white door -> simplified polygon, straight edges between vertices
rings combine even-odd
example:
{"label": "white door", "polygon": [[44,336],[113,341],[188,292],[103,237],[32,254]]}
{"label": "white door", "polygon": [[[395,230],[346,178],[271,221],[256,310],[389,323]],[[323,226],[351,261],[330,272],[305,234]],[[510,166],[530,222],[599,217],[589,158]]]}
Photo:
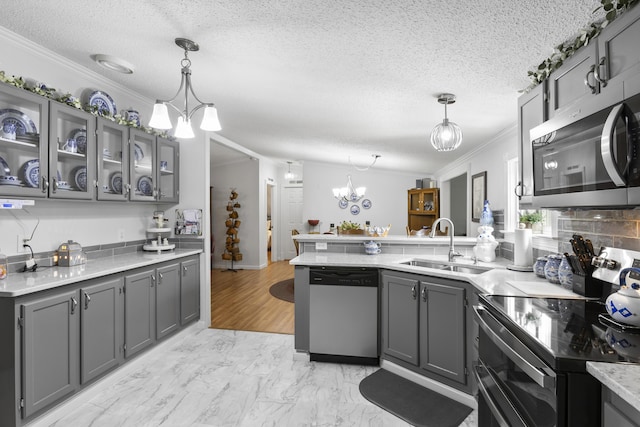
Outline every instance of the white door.
{"label": "white door", "polygon": [[280,238],[282,254],[282,259],[291,259],[297,256],[294,244],[291,238],[292,230],[296,229],[303,234],[302,208],[303,208],[303,187],[284,187],[282,197],[281,221],[282,225],[280,231]]}

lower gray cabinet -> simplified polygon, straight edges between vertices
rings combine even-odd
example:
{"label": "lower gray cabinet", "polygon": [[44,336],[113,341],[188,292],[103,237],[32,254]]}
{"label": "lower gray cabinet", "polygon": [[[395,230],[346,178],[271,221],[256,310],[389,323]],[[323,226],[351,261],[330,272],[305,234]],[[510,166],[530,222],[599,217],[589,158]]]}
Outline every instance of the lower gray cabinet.
{"label": "lower gray cabinet", "polygon": [[466,283],[441,278],[398,272],[382,271],[382,346],[383,358],[462,390],[469,391],[471,386],[468,380],[471,347],[468,342],[471,318],[467,311],[469,307],[466,295],[468,291]]}
{"label": "lower gray cabinet", "polygon": [[148,269],[132,274],[124,276],[125,285],[125,357],[128,358],[142,350],[152,345],[155,341],[156,318],[155,307],[155,269]]}
{"label": "lower gray cabinet", "polygon": [[156,274],[156,339],[159,339],[177,330],[179,326],[180,316],[179,310],[180,308],[180,263],[176,263],[157,268]]}
{"label": "lower gray cabinet", "polygon": [[602,427],[640,427],[640,411],[639,411],[607,387],[602,385]]}
{"label": "lower gray cabinet", "polygon": [[382,327],[382,353],[395,357],[415,365],[419,363],[418,347],[419,337],[418,332],[419,309],[417,297],[419,289],[419,280],[410,276],[400,276],[383,272],[382,279],[382,311],[381,315]]}
{"label": "lower gray cabinet", "polygon": [[21,353],[22,373],[22,417],[26,418],[76,390],[78,383],[78,341],[79,313],[78,290],[73,290],[23,303],[20,308],[22,328],[22,349]]}
{"label": "lower gray cabinet", "polygon": [[123,335],[124,280],[122,276],[84,287],[80,289],[81,320],[80,345],[80,383],[84,384],[99,376],[105,372],[119,365],[122,359]]}
{"label": "lower gray cabinet", "polygon": [[429,278],[429,281],[421,281],[420,303],[420,368],[427,370],[464,384],[466,380],[465,370],[466,352],[465,327],[466,318],[465,313],[465,289],[456,286],[434,283]]}
{"label": "lower gray cabinet", "polygon": [[199,259],[196,257],[181,262],[180,297],[180,321],[182,326],[199,317],[200,307],[200,282],[199,277],[200,273],[199,264]]}

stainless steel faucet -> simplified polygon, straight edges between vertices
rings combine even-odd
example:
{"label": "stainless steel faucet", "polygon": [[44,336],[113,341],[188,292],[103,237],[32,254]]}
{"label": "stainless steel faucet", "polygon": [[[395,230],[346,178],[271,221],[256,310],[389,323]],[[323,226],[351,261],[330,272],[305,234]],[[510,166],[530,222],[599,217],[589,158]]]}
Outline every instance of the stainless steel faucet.
{"label": "stainless steel faucet", "polygon": [[453,261],[455,257],[459,257],[464,256],[460,253],[455,251],[454,246],[453,238],[455,233],[453,232],[455,231],[453,222],[449,218],[441,217],[434,222],[431,227],[431,231],[429,237],[434,238],[437,227],[441,221],[445,221],[449,223],[451,227],[451,230],[449,234],[449,241],[450,239],[448,258],[449,262]]}

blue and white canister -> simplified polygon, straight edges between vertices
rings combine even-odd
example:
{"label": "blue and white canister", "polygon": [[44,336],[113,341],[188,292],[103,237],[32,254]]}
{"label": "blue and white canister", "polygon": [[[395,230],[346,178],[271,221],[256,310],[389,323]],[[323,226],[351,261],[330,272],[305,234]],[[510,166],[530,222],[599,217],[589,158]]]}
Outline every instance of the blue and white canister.
{"label": "blue and white canister", "polygon": [[560,264],[558,270],[558,278],[561,286],[566,289],[572,290],[573,286],[573,273],[571,267],[567,258],[563,256]]}
{"label": "blue and white canister", "polygon": [[534,271],[537,277],[545,278],[544,268],[547,262],[547,258],[545,257],[538,257],[534,265]]}
{"label": "blue and white canister", "polygon": [[558,254],[547,255],[547,261],[545,265],[544,270],[545,278],[550,282],[556,284],[560,284],[558,273],[559,268],[562,258],[562,256]]}

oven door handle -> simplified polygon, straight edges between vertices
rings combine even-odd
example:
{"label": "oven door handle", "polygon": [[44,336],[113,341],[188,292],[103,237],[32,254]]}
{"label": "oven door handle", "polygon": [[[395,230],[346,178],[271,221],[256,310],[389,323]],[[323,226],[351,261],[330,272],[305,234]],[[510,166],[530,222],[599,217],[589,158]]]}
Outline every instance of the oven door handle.
{"label": "oven door handle", "polygon": [[[483,315],[490,316],[496,323],[500,322],[485,309],[479,306],[474,306],[473,308],[480,328],[484,331],[494,344],[535,382],[543,388],[555,388],[555,378],[542,371],[527,360],[504,341],[486,322],[483,318]],[[542,360],[541,360],[531,352],[522,343],[522,351],[528,351],[528,357],[532,359],[537,365],[546,366]],[[508,336],[515,342],[521,342],[509,331],[504,327],[500,332]]]}
{"label": "oven door handle", "polygon": [[[491,395],[480,374],[478,371],[480,367],[476,366],[474,369],[474,375],[475,375],[479,393],[483,396],[486,403],[490,411],[500,427],[514,427],[513,424],[506,420],[494,399]],[[522,421],[516,409],[509,403],[509,407],[516,416],[515,418],[520,419],[522,422],[522,426],[526,427],[526,422]],[[508,398],[499,387],[495,387],[502,395],[505,401],[510,402]],[[492,377],[491,381],[495,381]],[[490,373],[487,374],[491,377]]]}
{"label": "oven door handle", "polygon": [[631,146],[630,141],[627,141],[627,155],[625,167],[622,173],[619,169],[615,158],[614,147],[614,137],[616,126],[616,122],[626,113],[625,108],[625,104],[621,103],[612,108],[605,122],[602,133],[601,140],[601,152],[603,163],[608,174],[614,184],[618,187],[622,187],[626,186],[626,181],[623,175],[629,166],[631,158]]}

